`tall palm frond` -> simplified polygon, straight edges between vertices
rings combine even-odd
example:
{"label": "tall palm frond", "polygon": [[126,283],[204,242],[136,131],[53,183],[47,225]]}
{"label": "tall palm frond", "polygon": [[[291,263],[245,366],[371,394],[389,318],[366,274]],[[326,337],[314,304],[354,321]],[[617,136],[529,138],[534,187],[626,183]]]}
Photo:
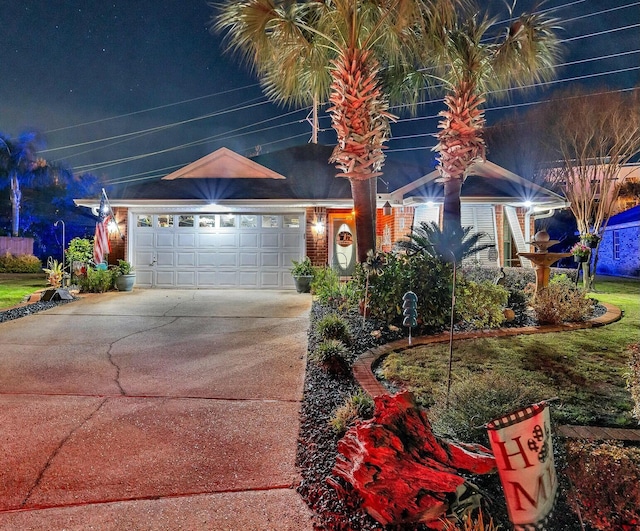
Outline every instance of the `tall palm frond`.
{"label": "tall palm frond", "polygon": [[494,247],[494,244],[479,243],[486,234],[481,232],[471,233],[473,227],[468,226],[460,229],[448,228],[441,229],[436,222],[421,222],[411,233],[406,236],[410,239],[397,242],[397,247],[410,255],[417,254],[426,254],[445,262],[452,262],[454,257],[456,264],[464,259],[489,248]]}

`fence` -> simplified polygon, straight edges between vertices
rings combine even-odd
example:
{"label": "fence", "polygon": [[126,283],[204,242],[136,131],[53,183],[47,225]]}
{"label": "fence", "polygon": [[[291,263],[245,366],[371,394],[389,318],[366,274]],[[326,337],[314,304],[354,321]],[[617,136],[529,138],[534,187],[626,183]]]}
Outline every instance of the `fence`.
{"label": "fence", "polygon": [[4,255],[7,253],[17,256],[22,255],[33,255],[34,238],[12,237],[0,237],[0,255]]}

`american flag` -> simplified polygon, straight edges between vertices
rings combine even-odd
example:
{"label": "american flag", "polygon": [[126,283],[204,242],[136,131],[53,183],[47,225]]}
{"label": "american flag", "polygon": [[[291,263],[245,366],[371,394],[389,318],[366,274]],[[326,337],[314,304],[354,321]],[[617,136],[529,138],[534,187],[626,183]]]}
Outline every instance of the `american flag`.
{"label": "american flag", "polygon": [[101,199],[99,213],[99,218],[96,224],[96,229],[95,233],[93,259],[95,264],[103,263],[105,254],[108,254],[111,250],[110,242],[108,236],[108,230],[107,226],[109,222],[108,210],[106,206],[104,193]]}

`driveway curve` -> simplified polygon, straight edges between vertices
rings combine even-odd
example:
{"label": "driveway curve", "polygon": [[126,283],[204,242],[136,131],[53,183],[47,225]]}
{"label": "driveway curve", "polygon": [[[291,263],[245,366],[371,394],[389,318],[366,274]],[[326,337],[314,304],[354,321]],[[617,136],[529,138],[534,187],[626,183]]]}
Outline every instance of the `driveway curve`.
{"label": "driveway curve", "polygon": [[310,296],[288,291],[223,290],[135,290],[131,292],[82,296],[82,300],[0,325],[0,420],[2,427],[0,462],[0,529],[128,529],[297,530],[312,529],[309,511],[293,489],[299,480],[295,460],[306,351]]}

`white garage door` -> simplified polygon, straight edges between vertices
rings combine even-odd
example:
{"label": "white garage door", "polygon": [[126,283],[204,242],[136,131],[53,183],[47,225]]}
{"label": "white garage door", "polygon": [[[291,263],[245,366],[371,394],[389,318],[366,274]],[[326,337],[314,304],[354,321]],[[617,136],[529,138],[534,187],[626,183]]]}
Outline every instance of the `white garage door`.
{"label": "white garage door", "polygon": [[136,284],[141,287],[178,288],[294,288],[290,274],[291,260],[298,260],[304,253],[304,212],[287,214],[154,214],[134,213],[130,231],[133,244],[134,265],[137,273]]}

